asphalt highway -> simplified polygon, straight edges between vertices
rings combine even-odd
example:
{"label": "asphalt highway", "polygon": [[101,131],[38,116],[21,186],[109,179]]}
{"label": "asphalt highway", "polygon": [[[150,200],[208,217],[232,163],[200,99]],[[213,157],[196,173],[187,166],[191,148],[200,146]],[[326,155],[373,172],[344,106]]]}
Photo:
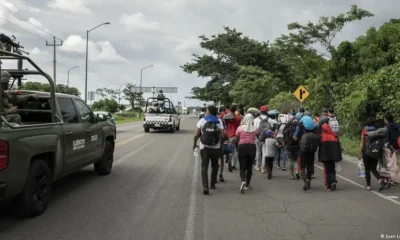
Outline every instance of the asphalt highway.
{"label": "asphalt highway", "polygon": [[265,174],[254,172],[251,189],[242,196],[239,192],[240,179],[238,170],[230,174],[225,166],[224,175],[226,182],[218,183],[216,190],[212,190],[209,196],[202,196],[200,169],[200,159],[194,157],[191,149],[195,125],[198,118],[191,116],[183,116],[180,130],[174,133],[156,132],[144,133],[141,123],[117,125],[117,141],[113,171],[109,176],[98,177],[91,166],[55,182],[49,207],[43,215],[30,219],[21,219],[15,216],[7,205],[0,208],[0,240],[140,240],[144,239],[177,240],[208,239],[213,240],[300,239],[335,239],[400,239],[400,188],[395,186],[380,193],[364,191],[365,180],[356,176],[356,163],[349,158],[342,162],[342,171],[338,172],[338,189],[334,192],[324,191],[323,173],[316,162],[315,177],[311,184],[312,189],[306,192],[302,190],[302,181],[288,179],[288,173],[274,168],[273,179],[268,181]]}

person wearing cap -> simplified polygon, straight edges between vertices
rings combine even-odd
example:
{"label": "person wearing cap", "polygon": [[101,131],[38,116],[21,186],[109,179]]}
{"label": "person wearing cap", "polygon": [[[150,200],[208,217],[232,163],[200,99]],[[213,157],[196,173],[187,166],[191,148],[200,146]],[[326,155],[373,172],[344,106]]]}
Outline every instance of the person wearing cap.
{"label": "person wearing cap", "polygon": [[[306,191],[310,188],[312,176],[314,173],[314,168],[315,154],[319,145],[319,136],[317,132],[317,127],[313,121],[312,117],[306,115],[302,118],[294,137],[294,139],[300,143],[298,163],[300,167],[300,174],[304,182],[303,190]],[[316,148],[309,151],[301,148],[304,146],[316,146]]]}
{"label": "person wearing cap", "polygon": [[[264,142],[259,140],[260,139],[256,138],[256,157],[255,161],[256,163],[255,170],[258,171],[265,170],[261,167],[263,167],[263,156],[262,152]],[[265,105],[260,107],[260,116],[256,117],[254,120],[254,125],[258,130],[260,127],[260,125],[263,119],[268,119],[267,115],[268,113],[268,107]]]}
{"label": "person wearing cap", "polygon": [[296,116],[295,114],[297,120],[300,121],[300,120],[303,116],[305,112],[305,109],[304,108],[300,108],[298,113],[296,113]]}
{"label": "person wearing cap", "polygon": [[[3,91],[2,94],[2,114],[9,123],[12,123],[21,124],[21,117],[18,113],[17,115],[18,110],[18,106],[15,106],[11,103],[13,98],[11,94],[12,93],[7,92],[10,78],[12,76],[6,71],[1,71],[1,82]],[[16,97],[17,103],[20,103],[27,100],[31,98],[37,99],[37,97],[34,93],[29,95],[21,96],[20,95]]]}

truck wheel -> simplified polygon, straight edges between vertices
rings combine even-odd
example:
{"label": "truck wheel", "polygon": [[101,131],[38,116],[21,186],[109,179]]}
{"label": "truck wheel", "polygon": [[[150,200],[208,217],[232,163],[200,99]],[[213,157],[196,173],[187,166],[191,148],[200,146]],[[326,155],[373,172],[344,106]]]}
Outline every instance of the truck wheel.
{"label": "truck wheel", "polygon": [[37,216],[41,214],[46,210],[50,196],[52,180],[52,175],[48,166],[47,163],[40,159],[34,159],[31,163],[25,185],[22,191],[15,200],[17,214],[24,217],[32,217]]}
{"label": "truck wheel", "polygon": [[150,128],[144,128],[144,130],[147,134],[150,130]]}
{"label": "truck wheel", "polygon": [[94,163],[95,172],[99,175],[107,175],[111,172],[113,164],[113,160],[114,148],[111,142],[110,141],[106,141],[105,144],[105,148],[103,154],[101,158],[98,162]]}

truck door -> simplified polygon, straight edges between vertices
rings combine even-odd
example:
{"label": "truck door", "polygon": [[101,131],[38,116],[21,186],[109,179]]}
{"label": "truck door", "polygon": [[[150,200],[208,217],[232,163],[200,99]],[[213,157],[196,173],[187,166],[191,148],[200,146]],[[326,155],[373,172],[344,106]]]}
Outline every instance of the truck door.
{"label": "truck door", "polygon": [[82,126],[85,133],[85,138],[87,143],[87,147],[86,151],[87,155],[86,163],[94,161],[100,159],[103,149],[103,141],[104,137],[103,135],[103,131],[93,113],[90,108],[86,104],[86,103],[79,99],[73,99],[78,112],[80,122]]}
{"label": "truck door", "polygon": [[80,167],[84,161],[85,155],[86,137],[81,125],[79,122],[78,114],[74,105],[72,99],[68,98],[59,97],[58,102],[62,117],[64,122],[63,126],[64,130],[64,161],[64,167],[63,172],[68,172],[76,169]]}

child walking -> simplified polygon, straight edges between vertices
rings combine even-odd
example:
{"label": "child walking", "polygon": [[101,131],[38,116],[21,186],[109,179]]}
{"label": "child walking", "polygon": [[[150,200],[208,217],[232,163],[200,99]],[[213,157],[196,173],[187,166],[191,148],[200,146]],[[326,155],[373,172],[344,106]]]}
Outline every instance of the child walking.
{"label": "child walking", "polygon": [[275,139],[274,140],[273,132],[269,130],[269,131],[266,132],[266,138],[264,146],[264,160],[266,163],[267,169],[268,179],[272,179],[272,174],[273,164],[276,154],[276,147],[277,143]]}

